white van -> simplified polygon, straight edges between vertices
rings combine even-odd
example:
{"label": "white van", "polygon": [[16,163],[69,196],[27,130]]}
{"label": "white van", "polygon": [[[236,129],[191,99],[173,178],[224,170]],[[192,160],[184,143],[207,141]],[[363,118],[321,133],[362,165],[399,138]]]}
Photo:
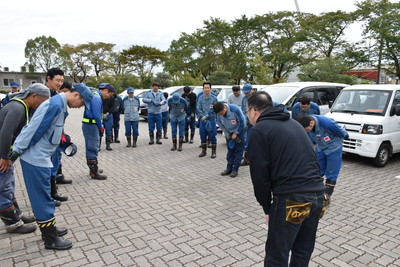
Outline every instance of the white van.
{"label": "white van", "polygon": [[346,84],[337,83],[321,82],[291,82],[287,83],[280,83],[268,86],[261,89],[261,91],[266,91],[271,97],[274,102],[280,103],[284,105],[290,112],[293,105],[296,104],[301,96],[307,96],[320,107],[321,115],[326,114],[329,110],[329,103],[333,103],[333,102],[343,88],[349,86]]}
{"label": "white van", "polygon": [[392,154],[400,152],[400,85],[355,85],[344,88],[336,100],[327,116],[333,119],[340,125],[346,129],[349,135],[349,140],[344,140],[343,147],[343,151],[349,153],[357,154],[361,156],[371,158],[374,165],[378,167],[384,167]]}

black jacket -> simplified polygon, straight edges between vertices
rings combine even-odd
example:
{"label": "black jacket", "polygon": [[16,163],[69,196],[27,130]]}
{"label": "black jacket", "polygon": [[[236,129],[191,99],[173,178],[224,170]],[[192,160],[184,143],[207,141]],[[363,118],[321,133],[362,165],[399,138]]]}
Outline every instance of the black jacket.
{"label": "black jacket", "polygon": [[250,130],[248,140],[248,157],[250,161],[250,171],[255,194],[257,200],[263,208],[265,213],[269,214],[272,193],[277,194],[309,192],[323,192],[325,188],[320,172],[317,159],[311,143],[303,127],[296,121],[290,118],[290,114],[284,111],[284,105],[279,105],[268,110],[261,114],[257,121],[255,126]]}

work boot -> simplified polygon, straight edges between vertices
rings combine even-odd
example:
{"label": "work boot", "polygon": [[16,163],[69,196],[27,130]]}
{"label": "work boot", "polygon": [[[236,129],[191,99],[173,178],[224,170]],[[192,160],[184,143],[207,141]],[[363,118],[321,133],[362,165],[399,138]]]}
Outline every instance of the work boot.
{"label": "work boot", "polygon": [[133,140],[132,147],[137,147],[137,137],[133,137]]}
{"label": "work boot", "polygon": [[212,151],[211,158],[216,158],[216,150],[217,144],[212,144],[211,149],[212,147]]}
{"label": "work boot", "polygon": [[126,137],[127,141],[127,146],[125,147],[131,147],[131,136],[128,136]]}
{"label": "work boot", "polygon": [[110,137],[110,143],[113,143],[114,141],[113,142],[114,138],[112,134]]}
{"label": "work boot", "polygon": [[72,184],[72,180],[68,179],[65,179],[65,177],[62,172],[62,165],[60,164],[57,172],[56,179],[56,184]]}
{"label": "work boot", "polygon": [[185,131],[185,138],[183,142],[183,143],[187,143],[190,141],[188,139],[189,135],[188,131]]}
{"label": "work boot", "polygon": [[107,179],[107,176],[100,173],[98,166],[98,162],[97,159],[87,159],[87,163],[89,167],[90,171],[90,175],[92,179],[99,180],[103,180]]}
{"label": "work boot", "polygon": [[55,220],[54,218],[49,221],[41,222],[38,221],[37,223],[42,234],[42,237],[44,241],[44,245],[46,249],[62,250],[66,250],[72,248],[73,243],[69,240],[65,240],[60,238],[57,234],[57,229],[55,225]]}
{"label": "work boot", "polygon": [[178,151],[182,151],[183,139],[184,138],[179,138],[179,140]]}
{"label": "work boot", "polygon": [[20,209],[18,204],[15,198],[12,201],[16,212],[17,214],[24,223],[31,223],[36,221],[36,217],[34,216],[24,215],[22,214],[22,210]]}
{"label": "work boot", "polygon": [[202,151],[199,155],[199,157],[203,157],[206,156],[207,144],[208,143],[202,143],[201,146],[202,147]]}
{"label": "work boot", "polygon": [[247,158],[247,150],[245,150],[244,153],[244,155],[241,163],[240,166],[245,166],[250,165],[250,163],[248,159]]}
{"label": "work boot", "polygon": [[111,144],[110,146],[112,139],[112,137],[108,136],[106,138],[106,150],[110,151],[114,149],[111,148]]}
{"label": "work boot", "polygon": [[194,137],[195,133],[194,129],[193,131],[191,131],[190,135],[190,139],[189,143],[192,144],[193,142]]}
{"label": "work boot", "polygon": [[233,178],[238,176],[238,172],[236,171],[232,171],[232,172],[229,176]]}
{"label": "work boot", "polygon": [[162,133],[160,132],[156,132],[156,144],[162,144],[162,142],[160,141]]}
{"label": "work boot", "polygon": [[61,206],[61,202],[57,200],[54,200],[55,207],[60,207]]}
{"label": "work boot", "polygon": [[211,141],[207,141],[207,144],[208,148],[212,148],[212,146]]}
{"label": "work boot", "polygon": [[172,138],[173,146],[171,149],[171,151],[175,151],[177,148],[177,138],[172,137],[174,138]]}
{"label": "work boot", "polygon": [[168,139],[167,134],[167,128],[163,128],[164,134],[163,138],[166,139]]}
{"label": "work boot", "polygon": [[221,171],[221,176],[225,176],[231,174],[232,172],[233,171],[229,169],[225,169],[222,173]]}
{"label": "work boot", "polygon": [[50,181],[51,183],[51,195],[54,200],[57,200],[63,202],[68,200],[68,197],[66,196],[64,196],[58,193],[57,190],[58,189],[57,187],[55,178],[51,177]]}
{"label": "work boot", "polygon": [[[60,237],[66,235],[68,233],[68,229],[65,227],[56,227],[56,233],[58,237]],[[44,240],[44,237],[42,233],[42,240]]]}
{"label": "work boot", "polygon": [[153,145],[154,143],[154,132],[151,132],[149,133],[150,139],[149,145]]}
{"label": "work boot", "polygon": [[33,232],[36,230],[36,225],[32,224],[27,224],[26,226],[19,216],[16,211],[14,205],[13,205],[8,208],[1,211],[0,212],[0,217],[1,219],[4,223],[6,227],[6,231],[9,233],[16,233],[25,234]]}

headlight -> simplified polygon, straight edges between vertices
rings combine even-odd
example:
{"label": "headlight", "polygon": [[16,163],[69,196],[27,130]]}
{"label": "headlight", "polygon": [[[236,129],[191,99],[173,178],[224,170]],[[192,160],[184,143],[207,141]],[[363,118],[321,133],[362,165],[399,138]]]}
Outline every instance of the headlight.
{"label": "headlight", "polygon": [[383,129],[382,125],[376,125],[368,124],[364,124],[363,128],[362,129],[362,133],[365,134],[372,134],[377,135],[382,134],[383,130]]}

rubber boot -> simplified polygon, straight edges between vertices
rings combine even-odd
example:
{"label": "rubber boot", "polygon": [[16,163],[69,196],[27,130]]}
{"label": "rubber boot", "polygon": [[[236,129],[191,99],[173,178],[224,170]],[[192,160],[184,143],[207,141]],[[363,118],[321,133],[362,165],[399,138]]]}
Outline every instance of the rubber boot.
{"label": "rubber boot", "polygon": [[150,139],[149,145],[153,145],[154,143],[154,132],[151,132],[149,133]]}
{"label": "rubber boot", "polygon": [[125,147],[131,147],[131,136],[128,136],[126,137],[127,141],[127,146]]}
{"label": "rubber boot", "polygon": [[87,163],[89,167],[90,171],[90,175],[92,179],[99,180],[103,180],[107,179],[107,176],[102,174],[99,172],[98,163],[97,159],[87,159]]}
{"label": "rubber boot", "polygon": [[211,141],[207,141],[207,144],[208,148],[212,148],[212,146]]}
{"label": "rubber boot", "polygon": [[162,134],[161,132],[156,132],[156,144],[162,144],[161,140],[160,142]]}
{"label": "rubber boot", "polygon": [[212,147],[212,151],[211,158],[216,158],[216,150],[217,144],[212,144],[211,147]]}
{"label": "rubber boot", "polygon": [[68,200],[68,197],[62,195],[57,192],[57,187],[55,178],[51,177],[50,181],[51,183],[51,197],[55,200],[57,200],[63,202]]}
{"label": "rubber boot", "polygon": [[56,179],[56,184],[72,184],[72,180],[68,179],[65,179],[65,177],[62,172],[62,165],[60,164],[57,172]]}
{"label": "rubber boot", "polygon": [[168,139],[167,134],[167,128],[163,128],[164,136],[163,137],[164,139]]}
{"label": "rubber boot", "polygon": [[57,200],[54,200],[55,207],[60,207],[61,206],[61,202]]}
{"label": "rubber boot", "polygon": [[185,137],[185,138],[183,142],[186,143],[190,142],[189,141],[188,139],[189,135],[188,131],[185,131],[185,135],[184,133]]}
{"label": "rubber boot", "polygon": [[199,157],[203,157],[206,156],[207,144],[208,143],[202,143],[201,146],[202,147],[202,151],[199,155]]}
{"label": "rubber boot", "polygon": [[173,146],[171,149],[171,151],[175,151],[177,148],[177,138],[172,137],[174,138],[172,138]]}
{"label": "rubber boot", "polygon": [[[56,233],[58,237],[60,237],[66,235],[68,233],[68,229],[65,227],[56,227]],[[44,236],[42,234],[42,240],[44,240]]]}
{"label": "rubber boot", "polygon": [[120,143],[120,140],[118,139],[119,133],[119,129],[115,128],[114,129],[114,142],[116,143]]}
{"label": "rubber boot", "polygon": [[244,153],[244,155],[241,163],[240,166],[245,166],[250,165],[250,163],[248,159],[247,158],[247,150],[245,150]]}
{"label": "rubber boot", "polygon": [[107,136],[106,139],[106,150],[110,151],[113,150],[113,148],[112,150],[110,143],[111,145],[112,137],[111,136]]}
{"label": "rubber boot", "polygon": [[184,138],[179,138],[179,140],[178,151],[181,152],[182,151],[183,139]]}
{"label": "rubber boot", "polygon": [[31,223],[36,221],[36,217],[34,216],[24,215],[22,214],[22,210],[20,209],[18,204],[15,198],[12,201],[16,212],[20,218],[24,223]]}
{"label": "rubber boot", "polygon": [[137,147],[137,137],[133,137],[133,140],[132,147]]}
{"label": "rubber boot", "polygon": [[55,224],[55,219],[53,218],[52,220],[43,222],[37,222],[38,226],[41,231],[44,242],[44,245],[46,249],[62,250],[66,250],[72,248],[73,245],[71,241],[62,239],[57,235],[57,232]]}
{"label": "rubber boot", "polygon": [[325,195],[328,200],[329,202],[330,200],[332,195],[336,184],[336,181],[331,180],[327,179],[326,178],[325,185]]}
{"label": "rubber boot", "polygon": [[33,232],[36,230],[36,225],[32,224],[29,224],[25,225],[23,221],[20,218],[15,209],[14,205],[13,205],[8,208],[1,211],[0,212],[0,217],[6,226],[6,231],[9,233],[16,233],[25,234]]}
{"label": "rubber boot", "polygon": [[193,142],[194,137],[195,133],[194,129],[193,131],[191,131],[190,135],[190,139],[189,143],[192,144]]}
{"label": "rubber boot", "polygon": [[111,143],[115,142],[112,140],[114,140],[114,136],[112,134],[110,137],[110,143]]}

